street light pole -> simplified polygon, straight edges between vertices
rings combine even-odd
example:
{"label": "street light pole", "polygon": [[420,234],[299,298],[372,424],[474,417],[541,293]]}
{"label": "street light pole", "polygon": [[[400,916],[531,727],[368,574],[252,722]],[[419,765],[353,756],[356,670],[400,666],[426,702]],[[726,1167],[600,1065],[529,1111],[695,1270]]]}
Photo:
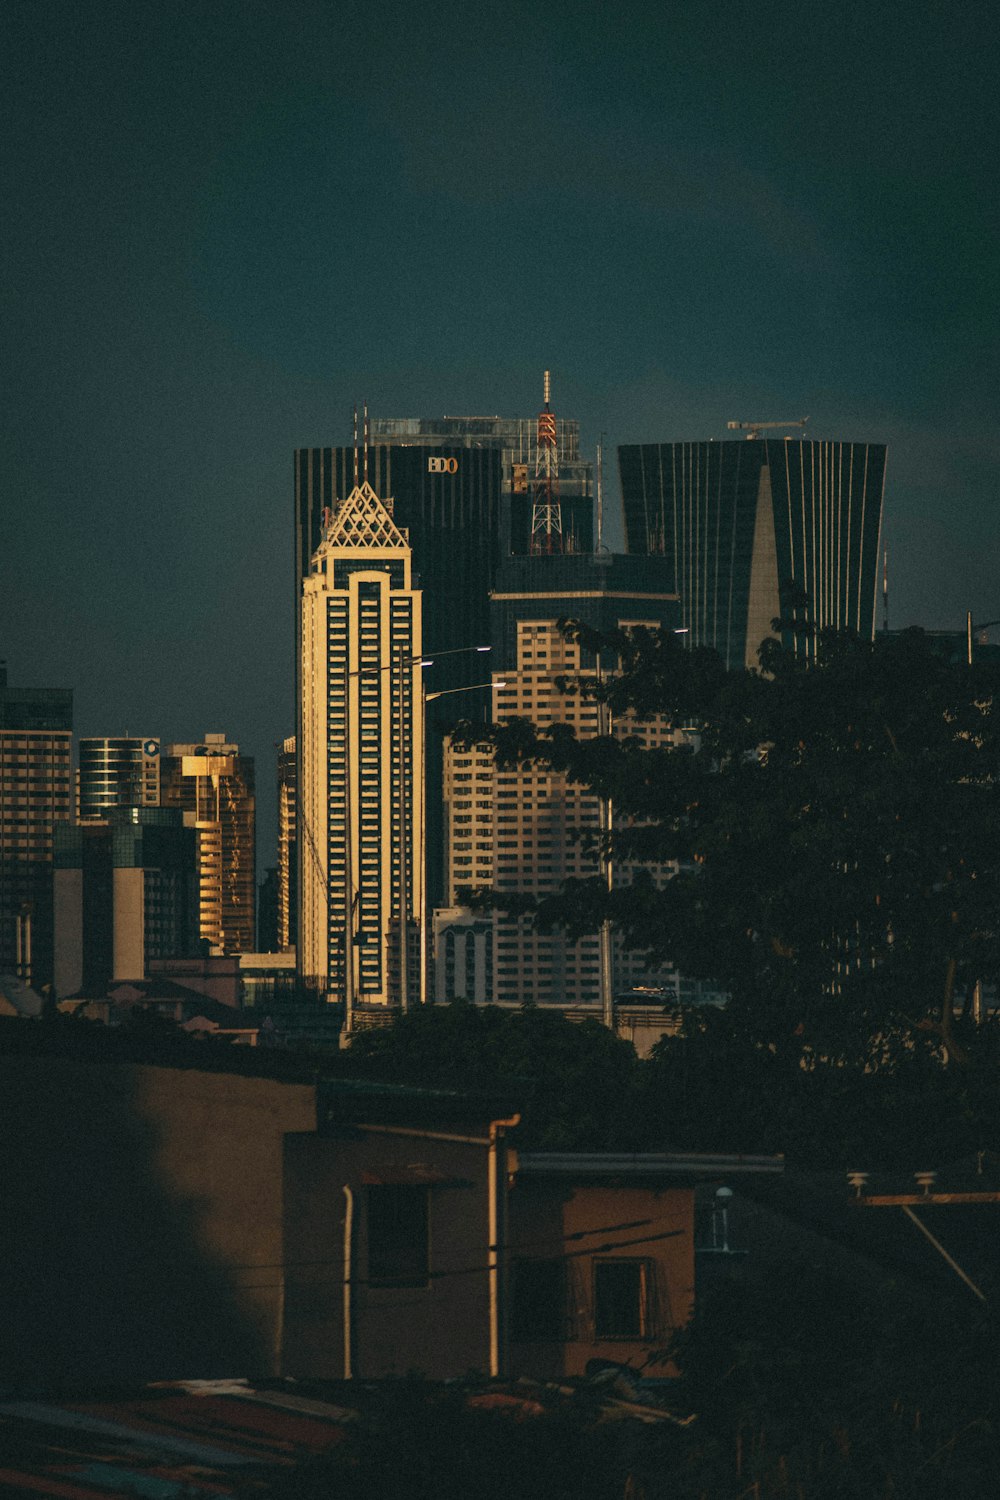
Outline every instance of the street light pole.
{"label": "street light pole", "polygon": [[[600,969],[600,980],[603,1024],[613,1032],[615,1028],[613,947],[610,916],[606,916],[601,924],[599,935]],[[613,860],[611,844],[613,828],[613,804],[610,796],[602,796],[599,800],[599,815],[602,847],[601,857],[609,897],[613,887]],[[606,701],[600,704],[600,733],[610,736],[612,732],[612,716]],[[602,681],[602,663],[599,655],[596,666],[598,682]]]}

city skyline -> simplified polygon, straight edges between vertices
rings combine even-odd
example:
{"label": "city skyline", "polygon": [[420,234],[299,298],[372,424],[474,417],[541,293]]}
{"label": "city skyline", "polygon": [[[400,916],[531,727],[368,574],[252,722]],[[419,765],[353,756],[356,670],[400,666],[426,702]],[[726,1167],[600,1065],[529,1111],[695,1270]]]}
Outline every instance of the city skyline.
{"label": "city skyline", "polygon": [[992,154],[998,119],[991,60],[997,17],[976,6],[956,25],[920,4],[898,18],[834,2],[808,18],[778,3],[759,6],[752,29],[737,8],[588,16],[509,5],[503,26],[474,3],[419,35],[393,5],[359,16],[311,3],[235,5],[178,15],[142,8],[93,16],[55,0],[9,19],[4,52],[8,193],[5,368],[10,436],[0,474],[6,505],[0,572],[5,655],[12,682],[73,687],[78,735],[113,735],[144,726],[182,742],[221,722],[259,764],[268,841],[274,818],[273,747],[294,729],[288,527],[293,450],[350,442],[350,407],[366,398],[374,415],[480,412],[533,416],[543,368],[552,368],[554,409],[579,420],[585,457],[606,433],[606,511],[617,514],[616,446],[725,437],[727,421],[809,416],[814,437],[887,444],[886,518],[892,623],[947,627],[999,616],[991,565],[1000,536],[995,496],[996,440],[986,419],[997,363]]}

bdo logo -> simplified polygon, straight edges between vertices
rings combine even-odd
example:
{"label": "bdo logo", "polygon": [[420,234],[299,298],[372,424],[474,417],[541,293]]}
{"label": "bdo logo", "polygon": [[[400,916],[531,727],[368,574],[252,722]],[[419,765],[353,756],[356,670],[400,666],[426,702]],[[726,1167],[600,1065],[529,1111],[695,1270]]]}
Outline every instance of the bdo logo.
{"label": "bdo logo", "polygon": [[428,472],[433,473],[442,473],[453,474],[457,473],[458,465],[458,460],[454,457],[447,458],[441,457],[428,457]]}

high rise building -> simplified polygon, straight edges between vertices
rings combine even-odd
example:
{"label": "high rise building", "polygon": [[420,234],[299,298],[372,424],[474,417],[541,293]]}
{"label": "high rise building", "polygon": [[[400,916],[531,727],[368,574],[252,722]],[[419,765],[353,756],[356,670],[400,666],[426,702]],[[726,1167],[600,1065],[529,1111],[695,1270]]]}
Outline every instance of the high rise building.
{"label": "high rise building", "polygon": [[[489,596],[500,564],[511,554],[528,553],[531,538],[532,478],[539,458],[537,420],[489,417],[373,418],[367,456],[367,476],[377,494],[393,496],[395,522],[407,533],[412,550],[414,575],[424,595],[423,648],[431,656],[456,648],[484,645],[490,638]],[[323,518],[358,482],[360,454],[354,446],[301,449],[295,454],[295,607],[298,612],[302,585],[322,536]],[[593,547],[592,464],[580,456],[578,421],[553,417],[559,475],[564,548],[585,553]],[[431,706],[426,747],[428,898],[438,904],[444,892],[444,844],[441,818],[443,717]],[[482,680],[482,659],[457,652],[436,662],[434,688],[444,691],[466,689]],[[462,698],[463,717],[483,717],[489,709],[487,692]]]}
{"label": "high rise building", "polygon": [[[691,645],[714,646],[730,668],[757,665],[757,649],[781,611],[779,594],[787,583],[808,597],[807,619],[819,626],[849,627],[870,638],[874,635],[886,453],[882,444],[758,438],[753,441],[681,442],[622,446],[619,453],[627,552],[660,556],[667,562]],[[795,649],[809,650],[807,639],[795,639]]]}
{"label": "high rise building", "polygon": [[52,852],[54,827],[72,818],[71,760],[72,756],[72,691],[59,689],[16,689],[8,686],[6,666],[0,662],[0,973],[16,974],[38,988],[52,981]]}
{"label": "high rise building", "polygon": [[160,741],[154,736],[112,738],[82,737],[79,743],[79,793],[78,816],[83,821],[104,817],[110,808],[158,806],[160,801]]}
{"label": "high rise building", "polygon": [[54,979],[57,998],[80,993],[101,996],[114,981],[144,979],[150,960],[195,957],[199,950],[199,875],[196,851],[195,814],[175,808],[145,807],[111,807],[104,819],[91,819],[78,825],[62,824],[55,829],[54,864]]}
{"label": "high rise building", "polygon": [[278,939],[279,899],[279,873],[277,865],[266,868],[264,877],[259,884],[257,896],[257,951],[263,954],[275,954],[279,952]]}
{"label": "high rise building", "polygon": [[393,499],[382,500],[365,480],[332,510],[303,587],[300,731],[298,738],[298,836],[301,901],[297,952],[302,982],[345,1006],[348,1031],[411,1002],[420,992],[419,923],[423,905],[423,829],[421,623],[422,599],[412,577],[412,554],[405,531],[394,520]]}
{"label": "high rise building", "polygon": [[[568,1007],[596,1005],[602,1000],[601,947],[597,932],[572,943],[561,932],[537,933],[530,920],[496,912],[492,925],[492,954],[486,959],[482,917],[474,921],[458,904],[463,886],[491,885],[497,890],[542,895],[558,891],[565,879],[593,877],[602,871],[598,855],[573,836],[573,830],[599,835],[604,811],[595,795],[547,767],[495,768],[490,751],[447,744],[445,753],[446,823],[448,834],[449,908],[436,913],[436,992],[444,998],[490,999],[502,1003],[548,1003]],[[500,570],[492,597],[494,657],[494,720],[529,718],[540,728],[567,723],[580,738],[607,732],[597,703],[557,688],[558,677],[593,674],[599,665],[589,652],[564,637],[558,621],[571,617],[602,631],[622,627],[671,628],[678,617],[678,601],[667,584],[664,560],[599,554],[513,557]],[[627,728],[651,746],[674,743],[671,726],[657,721]],[[611,984],[631,985],[643,966],[618,948]]]}
{"label": "high rise building", "polygon": [[297,938],[297,859],[296,802],[297,762],[295,736],[285,737],[278,755],[277,779],[278,789],[277,943],[279,952],[287,952],[295,948]]}
{"label": "high rise building", "polygon": [[227,742],[224,733],[207,734],[201,743],[168,745],[161,761],[161,804],[195,814],[200,891],[200,934],[214,949],[229,954],[255,951],[256,885],[255,856],[255,779],[253,758],[240,754],[238,744]]}

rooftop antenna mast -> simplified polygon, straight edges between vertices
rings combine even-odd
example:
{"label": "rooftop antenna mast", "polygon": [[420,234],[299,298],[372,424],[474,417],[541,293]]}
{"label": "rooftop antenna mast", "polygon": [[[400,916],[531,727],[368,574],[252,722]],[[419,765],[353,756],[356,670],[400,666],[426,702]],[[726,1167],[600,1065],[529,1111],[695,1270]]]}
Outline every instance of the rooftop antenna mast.
{"label": "rooftop antenna mast", "polygon": [[603,442],[605,434],[602,430],[597,446],[596,483],[596,522],[597,526],[596,549],[600,553],[603,549]]}
{"label": "rooftop antenna mast", "polygon": [[550,373],[547,369],[544,373],[543,397],[544,405],[537,418],[535,470],[531,533],[529,551],[535,555],[559,553],[563,551],[563,541],[559,485],[556,417],[550,408]]}
{"label": "rooftop antenna mast", "polygon": [[358,439],[358,409],[356,403],[353,410],[353,487],[357,489],[359,482],[359,462]]}
{"label": "rooftop antenna mast", "polygon": [[366,401],[363,408],[363,475],[364,481],[367,485],[368,479],[369,427],[369,414]]}

